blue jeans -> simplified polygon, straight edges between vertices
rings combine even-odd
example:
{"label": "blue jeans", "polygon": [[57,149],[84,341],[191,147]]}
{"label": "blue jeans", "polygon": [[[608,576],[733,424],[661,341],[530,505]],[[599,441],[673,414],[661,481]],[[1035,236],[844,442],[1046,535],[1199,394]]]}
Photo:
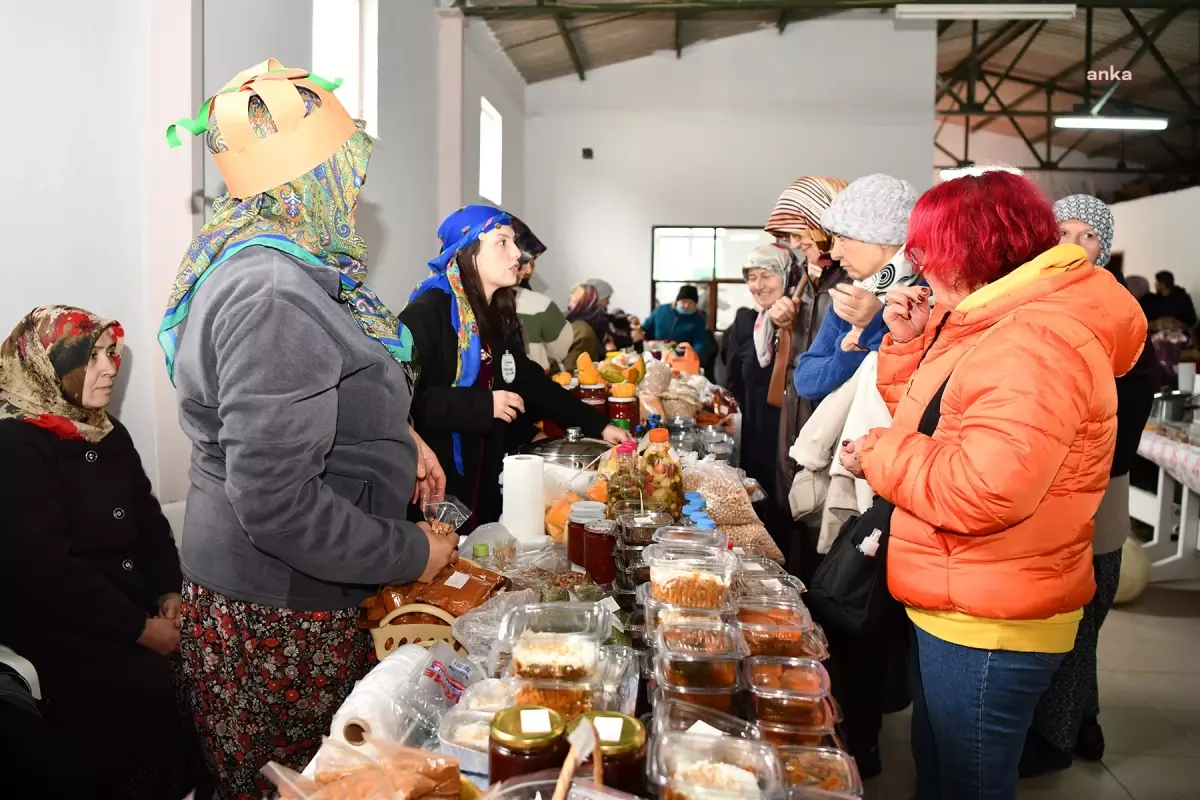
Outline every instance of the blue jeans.
{"label": "blue jeans", "polygon": [[1018,767],[1025,740],[1039,699],[1065,655],[976,649],[945,642],[914,626],[915,640],[911,651],[913,692],[912,745],[916,766],[918,800],[1015,800],[1017,795]]}

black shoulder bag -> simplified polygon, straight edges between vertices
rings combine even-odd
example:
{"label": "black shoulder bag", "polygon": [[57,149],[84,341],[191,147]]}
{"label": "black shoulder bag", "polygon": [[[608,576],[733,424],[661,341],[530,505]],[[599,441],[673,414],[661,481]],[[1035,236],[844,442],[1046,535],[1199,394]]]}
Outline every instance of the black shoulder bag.
{"label": "black shoulder bag", "polygon": [[[815,572],[804,597],[814,616],[821,624],[855,636],[875,632],[883,626],[890,616],[889,609],[896,601],[891,597],[887,584],[887,553],[891,518],[895,505],[877,495],[870,508],[861,515],[844,522],[831,548]],[[940,404],[949,376],[924,410],[917,432],[932,437],[940,420]],[[859,546],[876,532],[880,532],[878,550],[871,556],[865,555]]]}

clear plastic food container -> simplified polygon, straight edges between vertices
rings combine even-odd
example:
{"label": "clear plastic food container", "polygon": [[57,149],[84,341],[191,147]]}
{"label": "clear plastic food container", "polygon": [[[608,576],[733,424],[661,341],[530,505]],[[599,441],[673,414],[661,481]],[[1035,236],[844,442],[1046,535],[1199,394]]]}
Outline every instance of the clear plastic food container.
{"label": "clear plastic food container", "polygon": [[623,543],[635,545],[648,545],[653,543],[653,533],[661,527],[672,525],[674,521],[673,517],[664,511],[631,511],[620,514],[617,518],[620,539]]}
{"label": "clear plastic food container", "polygon": [[654,544],[645,550],[644,557],[650,569],[651,595],[657,600],[674,605],[697,608],[722,608],[730,602],[730,589],[738,558],[728,551],[721,552],[674,545]]}
{"label": "clear plastic food container", "polygon": [[777,563],[765,557],[743,555],[739,557],[740,566],[739,575],[762,578],[786,576],[788,573]]}
{"label": "clear plastic food container", "polygon": [[512,682],[507,679],[487,679],[471,685],[462,696],[457,707],[459,710],[486,712],[493,714],[513,705],[514,688]]}
{"label": "clear plastic food container", "polygon": [[693,622],[724,621],[728,622],[734,619],[734,606],[729,606],[713,609],[702,609],[677,606],[654,599],[649,584],[644,584],[638,587],[638,602],[644,610],[646,631],[652,636],[663,624],[677,624]]}
{"label": "clear plastic food container", "polygon": [[631,647],[614,647],[603,647],[598,675],[602,692],[600,707],[604,710],[628,714],[632,714],[636,707],[640,670],[637,652]]}
{"label": "clear plastic food container", "polygon": [[785,747],[777,748],[786,778],[791,787],[824,792],[832,792],[852,797],[862,797],[864,789],[854,760],[846,751],[825,747]]}
{"label": "clear plastic food container", "polygon": [[488,753],[491,724],[494,716],[493,712],[473,711],[456,708],[446,712],[438,728],[438,734],[441,752],[458,758],[461,771],[478,775],[488,775]]}
{"label": "clear plastic food container", "polygon": [[767,656],[748,658],[744,663],[744,671],[756,719],[815,728],[830,729],[838,720],[836,705],[830,701],[830,687],[829,676],[822,664],[812,659]]}
{"label": "clear plastic food container", "polygon": [[801,603],[780,599],[749,598],[739,603],[736,612],[737,622],[751,654],[755,656],[784,656],[825,660],[828,655],[823,633],[813,622],[807,610]]}
{"label": "clear plastic food container", "polygon": [[603,685],[600,680],[578,681],[574,682],[564,681],[517,679],[515,682],[514,701],[516,705],[529,705],[549,708],[561,714],[567,722],[583,714],[594,710],[603,703],[604,695]]}
{"label": "clear plastic food container", "polygon": [[734,626],[719,620],[705,620],[685,623],[662,625],[655,631],[654,638],[660,672],[666,683],[680,687],[707,689],[732,689],[738,686],[738,665],[748,652],[738,629]]}
{"label": "clear plastic food container", "polygon": [[[490,787],[485,795],[488,800],[547,800],[555,795],[560,771],[556,769],[513,778]],[[566,795],[566,800],[638,800],[637,796],[624,793],[611,788],[598,786],[584,778],[590,776],[590,769],[577,772]]]}
{"label": "clear plastic food container", "polygon": [[681,701],[701,706],[730,715],[739,716],[741,711],[738,695],[740,684],[728,689],[706,689],[672,685],[664,679],[661,673],[661,665],[656,657],[654,661],[654,680],[656,696],[656,703],[671,700]]}
{"label": "clear plastic food container", "polygon": [[549,603],[517,607],[509,612],[502,620],[500,638],[511,643],[512,672],[521,678],[567,680],[580,680],[594,675],[601,642],[609,637],[613,624],[612,613],[596,603]]}
{"label": "clear plastic food container", "polygon": [[663,699],[654,707],[653,720],[654,733],[657,735],[672,732],[684,732],[698,735],[727,736],[755,741],[761,740],[761,733],[755,725],[741,718],[692,703],[673,699]]}
{"label": "clear plastic food container", "polygon": [[777,746],[825,746],[837,748],[841,748],[842,744],[835,731],[828,731],[819,729],[765,721],[757,721],[756,724],[764,741]]}
{"label": "clear plastic food container", "polygon": [[782,795],[785,788],[782,766],[774,748],[764,743],[728,737],[711,737],[682,733],[667,733],[655,738],[649,771],[652,781],[662,789],[660,796],[665,800],[677,800],[715,796],[727,798],[774,798]]}
{"label": "clear plastic food container", "polygon": [[614,551],[614,559],[619,569],[630,570],[635,567],[644,565],[643,553],[646,545],[629,545],[619,542]]}
{"label": "clear plastic food container", "polygon": [[637,586],[622,570],[618,570],[614,579],[612,596],[622,611],[633,613],[639,604]]}
{"label": "clear plastic food container", "polygon": [[721,551],[728,550],[728,538],[726,534],[718,530],[702,530],[694,527],[672,526],[666,526],[655,531],[652,538],[655,543],[706,548]]}
{"label": "clear plastic food container", "polygon": [[799,601],[805,589],[803,582],[794,576],[784,575],[761,576],[742,572],[735,577],[734,584],[734,594],[739,600],[745,598],[780,598]]}

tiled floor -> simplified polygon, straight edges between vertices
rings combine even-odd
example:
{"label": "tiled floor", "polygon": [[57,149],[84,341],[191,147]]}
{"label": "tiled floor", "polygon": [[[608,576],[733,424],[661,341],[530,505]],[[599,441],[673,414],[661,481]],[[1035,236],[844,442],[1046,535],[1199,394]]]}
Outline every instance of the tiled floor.
{"label": "tiled floor", "polygon": [[[1200,800],[1200,583],[1152,585],[1135,603],[1113,609],[1102,631],[1099,652],[1100,665],[1101,719],[1107,746],[1103,763],[1076,762],[1069,770],[1049,776],[1021,782],[1020,800],[1059,798],[1072,800]],[[914,774],[909,747],[909,713],[889,716],[885,721],[882,745],[885,768],[883,775],[868,782],[866,800],[910,800],[914,795]]]}

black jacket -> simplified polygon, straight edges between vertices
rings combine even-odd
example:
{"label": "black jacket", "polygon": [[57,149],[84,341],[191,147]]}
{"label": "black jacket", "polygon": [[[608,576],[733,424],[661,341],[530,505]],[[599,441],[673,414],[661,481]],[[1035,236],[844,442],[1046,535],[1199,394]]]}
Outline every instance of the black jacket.
{"label": "black jacket", "polygon": [[1110,475],[1115,478],[1129,473],[1137,452],[1143,430],[1151,412],[1154,395],[1160,387],[1160,372],[1153,345],[1148,334],[1142,353],[1132,369],[1122,377],[1116,379],[1118,402],[1117,418],[1118,424],[1113,463]]}
{"label": "black jacket", "polygon": [[758,312],[749,308],[740,308],[734,322],[726,332],[722,345],[722,354],[727,370],[727,388],[737,400],[743,414],[741,451],[742,465],[749,477],[756,479],[769,490],[774,482],[775,455],[782,409],[768,405],[767,399],[774,362],[774,354],[766,367],[760,366],[753,334]]}
{"label": "black jacket", "polygon": [[160,596],[181,591],[182,577],[175,542],[127,430],[115,418],[113,431],[98,443],[67,439],[21,420],[0,420],[0,532],[4,556],[0,560],[0,641],[11,644],[72,636],[94,637],[116,643],[134,643],[142,633],[147,616],[157,615]]}
{"label": "black jacket", "polygon": [[[607,416],[592,409],[549,378],[540,366],[525,356],[520,334],[507,341],[500,339],[490,342],[495,364],[492,386],[452,387],[457,369],[457,336],[450,322],[450,296],[440,291],[428,291],[409,304],[398,316],[412,334],[420,369],[412,406],[413,427],[436,454],[447,477],[447,492],[470,506],[478,484],[479,499],[474,504],[475,515],[461,532],[466,534],[479,525],[497,521],[502,510],[499,481],[505,455],[524,439],[531,421],[548,420],[563,428],[580,427],[588,436],[599,437],[608,423]],[[493,417],[493,391],[509,390],[523,397],[526,412],[511,425]],[[501,362],[506,351],[515,358],[517,370],[513,384],[506,384],[502,377]],[[457,472],[453,455],[452,433],[461,434],[463,474]]]}

